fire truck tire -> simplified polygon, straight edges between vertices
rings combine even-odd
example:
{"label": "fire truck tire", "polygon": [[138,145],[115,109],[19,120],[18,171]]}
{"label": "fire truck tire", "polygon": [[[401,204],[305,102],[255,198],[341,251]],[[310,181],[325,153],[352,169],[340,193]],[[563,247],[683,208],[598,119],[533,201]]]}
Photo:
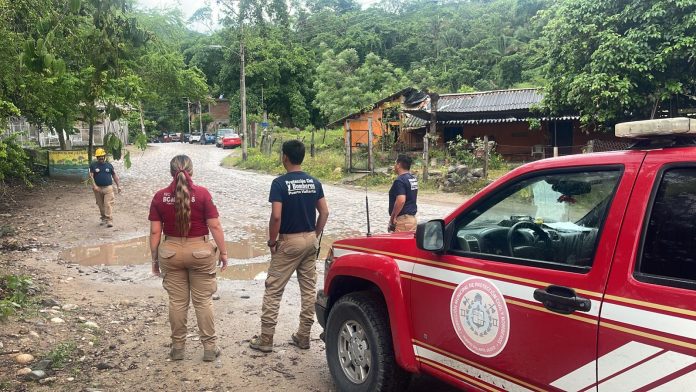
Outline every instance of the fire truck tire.
{"label": "fire truck tire", "polygon": [[381,296],[368,292],[356,292],[341,297],[332,307],[328,317],[326,331],[326,354],[330,372],[340,392],[404,391],[410,380],[410,374],[399,367],[395,360],[387,308]]}

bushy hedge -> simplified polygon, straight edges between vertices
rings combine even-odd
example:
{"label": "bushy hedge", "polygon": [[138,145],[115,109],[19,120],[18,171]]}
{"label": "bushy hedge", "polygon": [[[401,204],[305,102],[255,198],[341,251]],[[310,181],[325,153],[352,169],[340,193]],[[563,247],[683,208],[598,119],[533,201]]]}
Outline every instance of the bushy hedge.
{"label": "bushy hedge", "polygon": [[15,179],[22,181],[25,185],[30,185],[29,177],[32,173],[28,156],[21,146],[17,142],[15,134],[8,137],[0,137],[0,186],[4,184],[6,180]]}

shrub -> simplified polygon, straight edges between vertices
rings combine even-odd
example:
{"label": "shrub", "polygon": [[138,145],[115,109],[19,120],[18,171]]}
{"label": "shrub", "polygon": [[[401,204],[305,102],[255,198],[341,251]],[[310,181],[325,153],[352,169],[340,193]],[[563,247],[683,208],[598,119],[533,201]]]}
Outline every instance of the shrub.
{"label": "shrub", "polygon": [[17,143],[16,136],[14,134],[4,138],[0,137],[0,186],[4,183],[6,179],[16,179],[21,181],[26,185],[31,185],[29,178],[32,173],[28,156],[21,146]]}
{"label": "shrub", "polygon": [[[465,164],[471,167],[482,167],[483,163],[485,147],[483,138],[476,138],[472,143],[465,139],[461,135],[457,135],[455,140],[449,141],[447,147],[451,156],[456,162]],[[498,154],[495,150],[495,144],[489,142],[490,147],[489,152],[489,169],[500,169],[505,168],[507,164],[502,155]]]}
{"label": "shrub", "polygon": [[67,341],[59,344],[52,350],[48,353],[47,357],[52,361],[52,366],[55,368],[62,368],[66,363],[70,361],[76,350],[77,346],[75,342],[71,341]]}

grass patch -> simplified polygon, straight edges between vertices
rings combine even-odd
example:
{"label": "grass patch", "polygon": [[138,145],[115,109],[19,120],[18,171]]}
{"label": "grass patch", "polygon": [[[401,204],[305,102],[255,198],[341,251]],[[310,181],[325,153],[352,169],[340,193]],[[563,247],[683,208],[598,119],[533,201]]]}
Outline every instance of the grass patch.
{"label": "grass patch", "polygon": [[[307,154],[302,165],[303,170],[309,174],[323,181],[337,181],[343,179],[343,163],[344,159],[341,152],[332,150],[326,150],[317,155],[313,158]],[[247,160],[243,161],[241,157],[237,156],[230,156],[223,159],[222,165],[225,167],[233,167],[245,169],[255,170],[271,174],[278,175],[286,173],[280,161],[280,152],[274,152],[268,155],[262,153],[257,149],[249,149]]]}
{"label": "grass patch", "polygon": [[31,279],[29,277],[20,275],[5,275],[0,277],[0,320],[4,320],[18,310],[30,304],[30,300],[29,289],[32,283]]}
{"label": "grass patch", "polygon": [[72,359],[72,357],[76,350],[77,346],[75,342],[71,341],[67,341],[59,344],[53,349],[49,352],[47,356],[52,362],[52,366],[58,368],[62,368],[68,362]]}
{"label": "grass patch", "polygon": [[12,226],[8,225],[0,225],[0,237],[7,237],[15,235],[16,233],[15,229]]}

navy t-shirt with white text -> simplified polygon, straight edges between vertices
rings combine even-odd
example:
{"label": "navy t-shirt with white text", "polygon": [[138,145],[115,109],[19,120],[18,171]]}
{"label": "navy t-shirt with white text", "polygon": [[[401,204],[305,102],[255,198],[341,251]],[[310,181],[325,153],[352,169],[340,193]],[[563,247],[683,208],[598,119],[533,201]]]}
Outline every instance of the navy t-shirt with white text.
{"label": "navy t-shirt with white text", "polygon": [[280,234],[286,234],[310,232],[315,230],[316,220],[316,205],[317,201],[324,197],[322,185],[318,180],[301,171],[287,173],[274,179],[272,183],[269,198],[269,202],[282,202],[282,208]]}
{"label": "navy t-shirt with white text", "polygon": [[417,203],[418,183],[417,178],[410,173],[405,173],[398,176],[394,182],[389,192],[389,215],[392,213],[397,196],[402,195],[406,196],[405,204],[399,214],[399,216],[404,215],[415,215],[417,212]]}
{"label": "navy t-shirt with white text", "polygon": [[93,174],[95,184],[101,187],[108,186],[112,185],[112,176],[114,172],[113,166],[109,162],[99,163],[98,161],[90,163],[90,170]]}

